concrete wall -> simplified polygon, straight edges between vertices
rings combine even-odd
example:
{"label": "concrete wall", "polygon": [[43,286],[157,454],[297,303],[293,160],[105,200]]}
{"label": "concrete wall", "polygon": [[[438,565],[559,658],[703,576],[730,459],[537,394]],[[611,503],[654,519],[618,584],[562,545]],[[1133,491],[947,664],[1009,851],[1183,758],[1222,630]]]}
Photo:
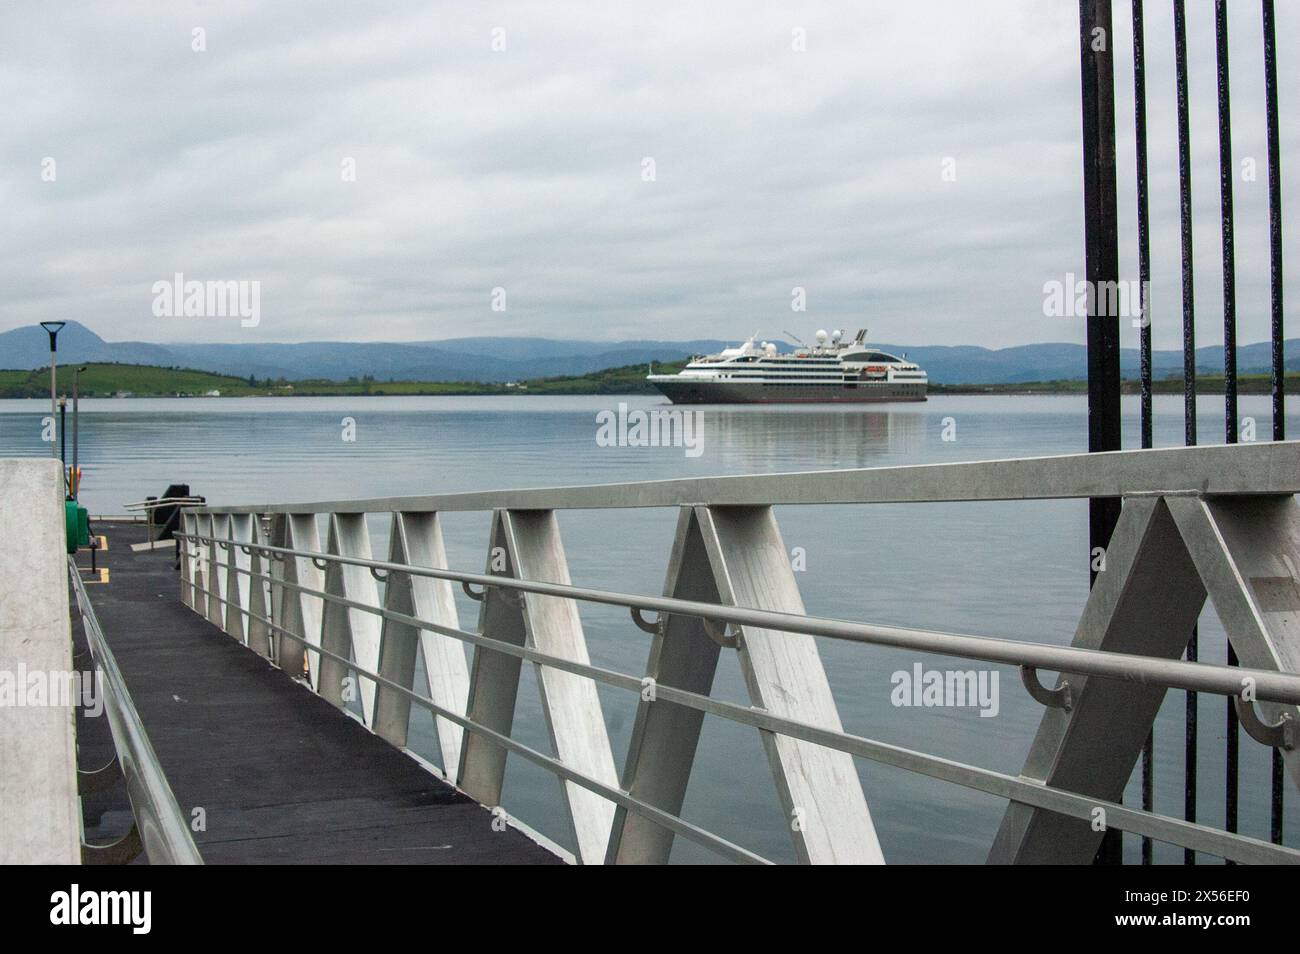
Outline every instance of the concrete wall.
{"label": "concrete wall", "polygon": [[52,677],[65,677],[73,670],[63,507],[61,463],[51,459],[0,459],[0,865],[23,863],[80,863],[81,827],[75,756],[75,712],[72,706],[27,704],[41,700],[30,690],[32,675],[49,687]]}

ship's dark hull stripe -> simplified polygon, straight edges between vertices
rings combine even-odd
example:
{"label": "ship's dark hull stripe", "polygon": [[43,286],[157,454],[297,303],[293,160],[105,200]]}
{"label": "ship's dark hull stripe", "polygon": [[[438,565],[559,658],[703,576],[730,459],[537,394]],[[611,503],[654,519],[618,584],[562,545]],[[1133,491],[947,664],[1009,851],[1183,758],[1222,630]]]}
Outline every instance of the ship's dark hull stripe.
{"label": "ship's dark hull stripe", "polygon": [[650,382],[676,404],[777,403],[853,403],[918,402],[926,400],[926,385],[922,383],[860,383],[853,387],[846,386],[842,381],[819,384],[801,382],[795,383],[695,382],[673,380]]}

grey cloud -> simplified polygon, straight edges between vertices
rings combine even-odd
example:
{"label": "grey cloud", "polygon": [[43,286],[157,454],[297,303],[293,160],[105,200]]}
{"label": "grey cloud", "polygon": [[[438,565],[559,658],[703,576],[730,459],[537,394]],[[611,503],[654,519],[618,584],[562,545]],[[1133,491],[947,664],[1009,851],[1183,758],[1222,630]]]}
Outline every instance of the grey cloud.
{"label": "grey cloud", "polygon": [[[866,323],[879,341],[1000,346],[1037,341],[1082,341],[1080,322],[1042,317],[1042,283],[1083,269],[1075,3],[952,3],[707,4],[243,4],[11,5],[0,16],[0,72],[12,104],[0,136],[0,198],[7,212],[0,266],[0,329],[56,317],[81,319],[106,338],[171,341],[415,340],[485,333],[604,338],[722,338]],[[1237,184],[1240,338],[1250,342],[1266,334],[1267,268],[1258,10],[1251,4],[1232,5],[1235,155],[1258,158],[1259,181]],[[1164,5],[1151,5],[1147,30],[1156,346],[1175,346],[1179,321],[1177,171],[1173,163],[1172,28]],[[1209,9],[1191,8],[1199,324],[1202,344],[1217,341],[1219,281],[1213,41]],[[188,277],[261,281],[263,322],[253,330],[229,321],[154,318],[149,286],[179,270]],[[1134,274],[1130,49],[1125,4],[1115,4],[1124,273]],[[1298,88],[1294,10],[1279,8],[1281,91]],[[1284,170],[1298,144],[1283,102]],[[807,288],[809,313],[790,313],[791,287]],[[40,182],[41,157],[58,160],[58,182]],[[489,310],[492,287],[507,288],[508,312]],[[190,30],[205,27],[208,51],[191,52]],[[343,157],[356,158],[357,182],[339,180]],[[943,157],[957,159],[957,182],[939,178]],[[642,157],[655,158],[657,182],[641,181]],[[507,52],[491,51],[492,28],[506,29]],[[791,51],[793,28],[806,29],[808,52]],[[1300,266],[1288,242],[1288,273]]]}

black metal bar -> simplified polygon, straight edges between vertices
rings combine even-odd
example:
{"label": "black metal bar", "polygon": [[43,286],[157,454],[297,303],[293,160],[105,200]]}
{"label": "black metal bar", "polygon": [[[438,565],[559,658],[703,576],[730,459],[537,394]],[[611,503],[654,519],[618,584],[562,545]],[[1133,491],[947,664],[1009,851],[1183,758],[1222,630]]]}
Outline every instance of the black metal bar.
{"label": "black metal bar", "polygon": [[[1198,695],[1195,691],[1187,691],[1185,703],[1184,777],[1184,819],[1194,822],[1197,816],[1198,773]],[[1194,627],[1186,651],[1186,661],[1197,662],[1199,657],[1198,648],[1199,636],[1198,627]],[[1193,849],[1184,848],[1184,865],[1196,865],[1196,854]]]}
{"label": "black metal bar", "polygon": [[1232,156],[1227,9],[1225,0],[1215,0],[1215,23],[1218,102],[1219,166],[1222,252],[1224,352],[1225,433],[1226,443],[1236,443],[1238,430],[1236,338],[1235,258],[1233,196],[1234,170]]}
{"label": "black metal bar", "polygon": [[[1154,811],[1154,734],[1153,729],[1148,732],[1142,751],[1141,773],[1142,803],[1145,811]],[[1153,842],[1149,836],[1143,835],[1141,841],[1141,864],[1150,866],[1153,862]]]}
{"label": "black metal bar", "polygon": [[[1102,314],[1100,303],[1116,299],[1097,290],[1116,288],[1119,278],[1112,20],[1110,0],[1080,0],[1080,46],[1085,222],[1085,271],[1090,291],[1087,323],[1089,452],[1117,450],[1121,444],[1119,340],[1118,315]],[[1120,502],[1117,498],[1092,498],[1089,511],[1089,567],[1093,566],[1092,553],[1108,545],[1119,514]],[[1112,829],[1105,834],[1096,859],[1100,863],[1119,863],[1122,855],[1120,834]]]}
{"label": "black metal bar", "polygon": [[[1132,0],[1133,59],[1138,242],[1139,268],[1139,288],[1140,416],[1141,448],[1153,447],[1151,339],[1149,209],[1144,37],[1143,0]],[[1143,746],[1141,759],[1142,801],[1144,810],[1151,811],[1154,805],[1154,732],[1152,728]],[[1151,837],[1143,836],[1141,840],[1141,861],[1148,866],[1153,860],[1153,845]]]}
{"label": "black metal bar", "polygon": [[1272,843],[1280,845],[1283,843],[1284,827],[1283,819],[1284,797],[1284,769],[1283,760],[1279,749],[1273,748],[1271,752],[1271,804],[1270,837]]}
{"label": "black metal bar", "polygon": [[[1227,9],[1226,0],[1215,0],[1215,27],[1218,88],[1219,164],[1223,280],[1225,439],[1229,445],[1237,442],[1238,415],[1236,363],[1236,324],[1233,189],[1234,169],[1232,159]],[[1238,725],[1234,703],[1228,699],[1226,706],[1225,830],[1236,833],[1238,821]],[[1226,659],[1229,665],[1237,665],[1236,654],[1229,640]]]}
{"label": "black metal bar", "polygon": [[[1085,236],[1085,270],[1091,289],[1114,287],[1118,281],[1117,202],[1111,9],[1109,0],[1080,0],[1081,22],[1081,71],[1084,162]],[[1098,314],[1098,301],[1106,296],[1090,295],[1087,329],[1089,386],[1089,451],[1119,450],[1121,439],[1118,317]],[[1090,525],[1092,547],[1104,547],[1109,541],[1120,502],[1115,498],[1097,498],[1092,501]]]}
{"label": "black metal bar", "polygon": [[[1285,381],[1283,331],[1283,280],[1280,181],[1280,160],[1274,0],[1262,0],[1262,18],[1265,78],[1267,153],[1269,169],[1268,191],[1269,199],[1271,343],[1272,438],[1276,441],[1285,440]],[[1275,747],[1271,753],[1271,839],[1276,844],[1282,844],[1284,798],[1283,761],[1279,750]]]}
{"label": "black metal bar", "polygon": [[1271,382],[1273,429],[1273,440],[1285,440],[1285,408],[1283,322],[1283,273],[1280,183],[1280,158],[1274,0],[1262,0],[1267,138],[1270,251],[1270,296],[1272,361]]}
{"label": "black metal bar", "polygon": [[[1176,71],[1177,125],[1180,206],[1184,404],[1184,443],[1189,446],[1197,444],[1196,375],[1193,242],[1189,116],[1185,15],[1184,0],[1174,0],[1175,65]],[[1184,818],[1194,822],[1197,812],[1198,698],[1196,692],[1186,693],[1184,755]],[[1198,661],[1198,630],[1194,626],[1186,651],[1187,661]],[[1184,849],[1184,864],[1195,864],[1195,851]]]}
{"label": "black metal bar", "polygon": [[1135,109],[1135,132],[1140,311],[1139,330],[1141,404],[1141,447],[1152,448],[1152,388],[1150,306],[1149,296],[1150,266],[1147,131],[1143,9],[1143,0],[1132,0],[1133,62]]}
{"label": "black metal bar", "polygon": [[59,405],[60,458],[63,475],[63,482],[66,496],[68,488],[67,454],[66,441],[66,413],[67,407],[65,399],[61,399]]}

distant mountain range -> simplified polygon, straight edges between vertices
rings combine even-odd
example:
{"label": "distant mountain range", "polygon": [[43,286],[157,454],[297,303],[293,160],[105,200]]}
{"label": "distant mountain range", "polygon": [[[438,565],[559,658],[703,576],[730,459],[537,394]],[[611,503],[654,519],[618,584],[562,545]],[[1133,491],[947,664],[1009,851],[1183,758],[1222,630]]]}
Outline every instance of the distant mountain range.
{"label": "distant mountain range", "polygon": [[[562,375],[577,375],[613,367],[678,360],[695,354],[713,352],[738,343],[707,339],[677,342],[645,340],[611,342],[521,337],[478,337],[404,343],[334,342],[222,344],[166,344],[107,341],[74,320],[59,334],[60,365],[93,361],[189,368],[245,377],[342,380],[369,375],[379,380],[465,381],[497,382]],[[906,355],[927,370],[933,382],[947,384],[1011,384],[1030,381],[1079,380],[1086,378],[1086,347],[1077,344],[1047,343],[994,349],[971,346],[915,346],[878,344],[884,350]],[[35,369],[48,364],[48,337],[38,326],[28,326],[0,333],[0,369]],[[1238,369],[1243,374],[1267,372],[1271,359],[1268,342],[1238,346]],[[1182,351],[1155,351],[1152,372],[1158,378],[1182,374]],[[1198,371],[1221,373],[1224,349],[1217,345],[1196,349]],[[1138,372],[1138,352],[1127,348],[1120,354],[1123,375],[1134,378]],[[1300,370],[1300,339],[1289,339],[1285,346],[1287,370]]]}

